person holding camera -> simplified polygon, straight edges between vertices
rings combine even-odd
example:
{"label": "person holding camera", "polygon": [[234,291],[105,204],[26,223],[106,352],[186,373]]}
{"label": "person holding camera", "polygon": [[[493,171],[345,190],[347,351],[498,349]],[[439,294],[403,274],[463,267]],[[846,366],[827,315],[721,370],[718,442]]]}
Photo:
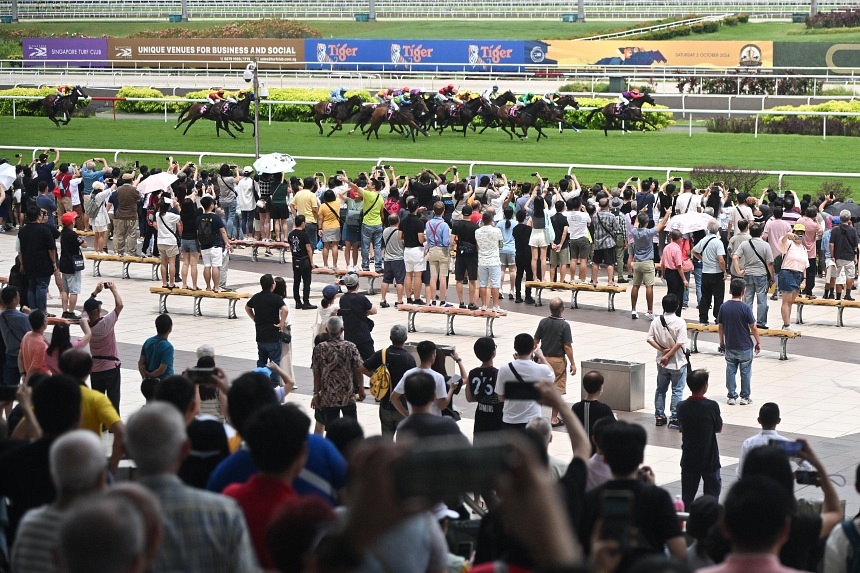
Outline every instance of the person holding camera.
{"label": "person holding camera", "polygon": [[[797,332],[797,329],[790,324],[791,310],[799,293],[800,286],[804,279],[804,274],[809,264],[806,248],[802,245],[806,229],[803,224],[794,224],[791,232],[784,235],[780,240],[779,247],[783,254],[778,279],[778,288],[782,298],[781,312],[782,322],[782,329]],[[846,296],[851,295],[849,290]]]}
{"label": "person holding camera", "polygon": [[[260,277],[261,291],[252,296],[248,301],[245,308],[247,315],[255,322],[256,339],[258,354],[257,367],[265,367],[270,361],[276,364],[280,364],[282,351],[282,344],[281,335],[287,318],[288,310],[284,298],[274,293],[275,281],[271,274],[265,274]],[[278,385],[278,380],[273,373],[272,380],[274,385]]]}
{"label": "person holding camera", "polygon": [[141,199],[141,194],[132,182],[133,178],[131,172],[122,175],[122,184],[116,189],[117,199],[117,207],[114,214],[114,246],[116,254],[122,256],[128,254],[132,256],[140,256],[138,249],[138,241],[140,234],[138,223],[138,205]]}
{"label": "person holding camera", "polygon": [[[93,362],[90,374],[90,380],[92,389],[106,394],[118,413],[120,412],[121,383],[121,362],[118,356],[118,348],[115,329],[116,324],[124,306],[115,283],[109,282],[97,284],[89,299],[84,302],[83,309],[92,334],[89,344]],[[102,302],[95,298],[104,290],[110,290],[114,299],[114,309],[102,317],[101,312]]]}

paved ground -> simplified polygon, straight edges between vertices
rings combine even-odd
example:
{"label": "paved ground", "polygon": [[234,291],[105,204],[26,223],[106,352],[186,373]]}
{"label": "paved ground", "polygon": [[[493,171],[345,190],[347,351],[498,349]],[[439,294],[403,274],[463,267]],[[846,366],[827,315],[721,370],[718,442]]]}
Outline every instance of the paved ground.
{"label": "paved ground", "polygon": [[[838,489],[852,513],[857,511],[860,501],[853,488],[854,469],[860,458],[860,420],[855,413],[860,406],[860,384],[858,380],[860,313],[846,311],[846,327],[836,328],[834,309],[810,307],[804,313],[803,337],[789,342],[789,361],[779,361],[777,341],[766,339],[761,355],[753,361],[752,406],[726,406],[723,383],[724,360],[716,351],[716,335],[703,335],[694,361],[696,368],[708,368],[712,375],[709,397],[720,402],[725,428],[719,439],[723,468],[724,492],[733,481],[741,441],[757,432],[757,408],[766,401],[778,402],[782,411],[781,431],[792,437],[807,437],[824,462],[829,473],[843,475],[849,484]],[[599,358],[645,363],[645,409],[635,412],[617,412],[619,418],[644,424],[650,439],[644,462],[654,468],[659,483],[674,493],[680,493],[680,433],[653,425],[653,398],[656,370],[653,350],[645,341],[648,323],[645,319],[630,320],[628,295],[618,295],[614,314],[605,311],[605,295],[582,294],[579,310],[566,310],[564,315],[573,328],[575,361]],[[203,317],[191,316],[192,300],[179,298],[168,303],[175,330],[170,338],[176,349],[175,369],[180,370],[195,363],[194,351],[203,342],[215,345],[218,364],[234,376],[255,366],[254,326],[239,307],[239,320],[227,320],[224,301],[203,301]],[[88,295],[98,280],[116,280],[126,306],[116,329],[123,366],[122,416],[126,418],[143,404],[136,365],[141,343],[153,334],[158,298],[147,290],[151,286],[149,266],[132,265],[131,280],[121,280],[119,263],[102,263],[103,279],[91,278],[89,261],[82,292]],[[309,409],[312,387],[310,371],[312,311],[293,311],[293,353],[298,389],[287,398]],[[470,349],[476,337],[483,335],[483,320],[457,319],[457,336],[444,336],[444,318],[422,315],[417,322],[421,332],[410,336],[414,342],[425,338],[456,346],[470,369],[478,364]],[[506,300],[501,303],[510,313],[495,323],[500,363],[509,360],[514,336],[521,331],[533,332],[540,319],[548,313],[547,307],[529,307]],[[258,290],[258,277],[265,272],[285,276],[291,289],[291,266],[277,264],[277,255],[252,264],[249,250],[240,250],[231,262],[230,286],[252,293]],[[377,347],[383,343],[392,324],[405,323],[405,316],[392,307],[374,316]],[[359,418],[368,435],[379,432],[377,408],[371,400],[358,405]],[[15,238],[13,233],[0,234],[0,268],[9,269],[14,256]],[[564,429],[558,429],[550,449],[553,455],[570,458],[570,449]],[[455,407],[463,412],[462,431],[471,436],[473,410],[462,395],[455,399]],[[579,376],[569,378],[567,400],[572,403],[578,399]],[[820,490],[807,486],[798,490],[798,497],[821,499]],[[312,299],[317,300],[326,281],[319,277],[313,284]],[[49,309],[59,315],[59,297],[53,286]],[[778,308],[771,306],[770,324],[778,323]],[[696,320],[696,311],[693,307],[683,313],[686,320]],[[666,289],[657,285],[654,299],[659,301]],[[101,295],[107,309],[112,306],[110,296]],[[447,299],[457,302],[453,290]],[[379,295],[370,298],[378,304]]]}

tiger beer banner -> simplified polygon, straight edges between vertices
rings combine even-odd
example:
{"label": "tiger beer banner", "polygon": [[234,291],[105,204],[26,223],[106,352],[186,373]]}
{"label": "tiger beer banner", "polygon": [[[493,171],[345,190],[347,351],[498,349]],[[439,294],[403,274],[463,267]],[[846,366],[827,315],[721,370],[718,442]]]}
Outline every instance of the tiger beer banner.
{"label": "tiger beer banner", "polygon": [[258,58],[261,67],[294,68],[304,68],[305,52],[305,41],[300,39],[170,39],[108,38],[107,59],[111,60],[114,66],[134,66],[152,62],[155,66],[159,62],[189,62],[188,67],[204,67],[206,63],[211,63],[214,67],[236,69],[244,68],[251,59]]}
{"label": "tiger beer banner", "polygon": [[603,40],[593,41],[551,40],[547,41],[546,57],[556,62],[561,66],[583,66],[592,65],[615,66],[752,67],[773,67],[774,42],[700,41],[644,41],[631,39],[629,40]]}

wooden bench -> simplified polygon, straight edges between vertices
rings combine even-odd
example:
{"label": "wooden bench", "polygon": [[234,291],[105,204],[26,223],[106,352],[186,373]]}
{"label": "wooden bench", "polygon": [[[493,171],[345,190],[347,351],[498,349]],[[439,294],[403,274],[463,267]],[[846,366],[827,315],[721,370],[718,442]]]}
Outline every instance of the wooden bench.
{"label": "wooden bench", "polygon": [[95,232],[93,231],[84,231],[76,229],[75,232],[78,236],[89,236],[87,237],[95,236]]}
{"label": "wooden bench", "polygon": [[249,240],[235,240],[230,243],[235,246],[244,246],[251,247],[252,249],[251,257],[253,262],[258,262],[258,250],[261,246],[266,249],[275,248],[281,249],[280,250],[279,264],[285,264],[286,262],[285,254],[290,248],[288,243],[275,241]]}
{"label": "wooden bench", "polygon": [[176,288],[171,289],[163,287],[150,287],[150,292],[159,295],[159,314],[168,313],[167,306],[167,299],[170,295],[191,297],[194,299],[193,306],[193,316],[203,316],[200,306],[203,299],[219,299],[228,301],[228,319],[238,319],[235,307],[238,300],[251,298],[249,293],[227,292],[215,292],[211,291]]}
{"label": "wooden bench", "polygon": [[[779,338],[780,342],[780,353],[779,360],[787,360],[787,343],[789,339],[801,337],[801,333],[788,330],[770,328],[772,329],[759,329],[759,335],[762,337],[772,337]],[[690,333],[691,353],[698,353],[697,341],[699,334],[704,332],[713,333],[718,333],[718,325],[703,325],[695,323],[687,323],[687,329]]]}
{"label": "wooden bench", "polygon": [[443,307],[424,305],[399,305],[397,310],[408,312],[407,326],[409,332],[417,332],[415,325],[415,318],[417,314],[438,314],[446,316],[446,335],[455,335],[453,324],[455,317],[460,316],[486,318],[485,336],[494,337],[493,330],[493,323],[496,318],[500,318],[506,316],[506,312],[481,311],[479,310],[472,311],[455,307]]}
{"label": "wooden bench", "polygon": [[608,294],[608,311],[615,311],[615,306],[614,301],[616,294],[626,292],[628,288],[617,285],[602,285],[594,286],[589,283],[546,282],[536,281],[527,281],[525,286],[536,290],[536,306],[542,306],[542,290],[549,289],[571,291],[571,299],[570,308],[574,309],[578,309],[578,296],[580,292],[587,292],[604,293]]}
{"label": "wooden bench", "polygon": [[150,264],[151,268],[152,276],[151,280],[159,280],[161,262],[160,258],[125,255],[122,256],[103,253],[90,252],[85,254],[85,258],[93,261],[93,277],[101,277],[100,264],[104,261],[114,261],[123,263],[122,274],[122,278],[127,279],[131,278],[129,272],[130,265],[135,263]]}
{"label": "wooden bench", "polygon": [[844,327],[843,318],[843,313],[845,308],[860,308],[860,300],[853,300],[815,299],[811,299],[800,296],[794,301],[797,307],[796,324],[803,324],[803,308],[808,305],[813,306],[835,307],[837,310],[836,327]]}
{"label": "wooden bench", "polygon": [[9,284],[9,278],[4,276],[0,276],[0,290]]}
{"label": "wooden bench", "polygon": [[[376,280],[383,277],[383,273],[378,273],[374,271],[363,271],[363,270],[356,273],[360,277],[369,279],[369,285],[367,293],[371,295],[376,294],[375,285]],[[333,276],[337,280],[342,279],[348,272],[341,269],[334,270],[322,267],[312,269],[312,274]]]}

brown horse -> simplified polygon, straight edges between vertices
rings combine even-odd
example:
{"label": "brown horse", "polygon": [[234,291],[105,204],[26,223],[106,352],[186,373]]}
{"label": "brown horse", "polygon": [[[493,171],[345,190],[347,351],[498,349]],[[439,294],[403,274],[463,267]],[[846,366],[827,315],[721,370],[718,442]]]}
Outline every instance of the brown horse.
{"label": "brown horse", "polygon": [[478,114],[482,119],[484,126],[479,134],[483,133],[487,128],[500,126],[500,122],[498,112],[500,107],[507,103],[515,103],[516,97],[512,91],[508,90],[491,101],[490,105],[485,105],[478,109]]}
{"label": "brown horse", "polygon": [[344,102],[333,103],[329,101],[321,101],[312,107],[314,115],[314,121],[318,126],[320,135],[323,135],[322,120],[326,118],[332,118],[335,124],[327,135],[330,136],[337,130],[342,130],[342,123],[355,114],[362,105],[362,101],[361,97],[357,95],[353,95]]}
{"label": "brown horse", "polygon": [[[479,97],[465,102],[459,105],[448,102],[437,105],[435,112],[436,116],[436,128],[441,136],[446,127],[450,127],[453,133],[459,131],[455,126],[459,126],[465,136],[473,118],[477,115],[477,110],[483,105]],[[475,126],[471,126],[474,131]]]}
{"label": "brown horse", "polygon": [[43,110],[49,119],[59,128],[61,124],[57,117],[59,115],[65,118],[62,125],[68,125],[72,114],[79,100],[89,98],[80,86],[74,86],[72,93],[65,96],[49,95],[40,100],[33,101],[27,104],[27,108],[32,111]]}
{"label": "brown horse", "polygon": [[631,124],[639,122],[646,124],[656,129],[657,126],[643,115],[641,107],[645,103],[655,106],[655,101],[649,93],[645,92],[642,97],[638,98],[632,100],[624,111],[619,112],[615,103],[606,104],[603,108],[596,108],[589,113],[585,118],[586,123],[598,112],[602,113],[604,117],[604,130],[605,136],[608,136],[608,130],[619,125],[622,132],[628,131],[625,127],[625,122]]}
{"label": "brown horse", "polygon": [[[519,139],[528,138],[528,129],[533,126],[538,133],[537,142],[541,137],[548,138],[539,125],[537,120],[554,121],[559,121],[560,117],[557,110],[550,109],[542,99],[523,107],[513,110],[514,106],[510,105],[501,106],[498,113],[499,118],[502,123],[501,128],[512,139],[515,133]],[[522,136],[516,130],[517,126],[523,130]],[[512,130],[506,129],[506,126]]]}
{"label": "brown horse", "polygon": [[419,126],[415,118],[427,113],[427,108],[426,104],[422,98],[416,98],[411,105],[402,107],[389,118],[389,106],[386,104],[382,104],[376,107],[371,116],[370,122],[370,126],[367,132],[367,138],[369,141],[371,135],[375,133],[377,140],[379,127],[386,122],[392,125],[405,126],[409,127],[413,142],[415,142],[415,132],[419,131],[428,137],[428,132]]}
{"label": "brown horse", "polygon": [[379,106],[379,104],[374,104],[370,105],[365,105],[360,108],[354,119],[356,123],[353,129],[347,133],[352,134],[358,129],[361,129],[363,135],[365,132],[365,127],[370,121],[373,113]]}
{"label": "brown horse", "polygon": [[207,103],[194,103],[187,107],[178,117],[178,123],[173,127],[177,130],[183,123],[189,122],[182,134],[185,135],[191,126],[197,121],[202,118],[214,121],[216,126],[216,136],[220,138],[220,130],[223,129],[234,139],[237,137],[230,131],[228,119],[223,112],[224,106],[229,104],[225,102],[217,102],[215,105]]}

